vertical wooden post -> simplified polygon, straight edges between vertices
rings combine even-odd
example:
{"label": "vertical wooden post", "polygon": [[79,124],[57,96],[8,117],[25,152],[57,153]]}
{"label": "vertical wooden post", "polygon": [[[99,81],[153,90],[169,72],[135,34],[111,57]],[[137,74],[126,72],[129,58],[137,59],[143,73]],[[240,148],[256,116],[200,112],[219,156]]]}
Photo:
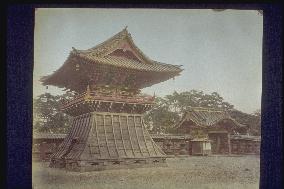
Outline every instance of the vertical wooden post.
{"label": "vertical wooden post", "polygon": [[107,149],[109,157],[111,157],[110,150],[109,151],[109,146],[107,136],[105,125],[105,114],[102,114],[103,118],[103,126],[105,138],[106,144]]}
{"label": "vertical wooden post", "polygon": [[125,140],[123,136],[121,125],[121,122],[120,115],[118,115],[119,125],[120,132],[123,146],[124,151],[125,155],[126,158],[127,156],[127,154],[125,145],[124,140]]}
{"label": "vertical wooden post", "polygon": [[117,144],[117,141],[114,128],[113,123],[113,114],[111,114],[111,122],[112,130],[114,139],[116,154],[117,152],[117,157],[119,157],[119,152]]}
{"label": "vertical wooden post", "polygon": [[99,154],[101,158],[102,156],[101,149],[100,148],[100,144],[98,132],[97,125],[96,115],[97,114],[93,113],[93,118],[95,129],[96,136],[98,148]]}
{"label": "vertical wooden post", "polygon": [[202,156],[204,156],[205,152],[204,154],[204,148],[206,147],[206,143],[203,141],[201,143],[202,152]]}
{"label": "vertical wooden post", "polygon": [[227,135],[228,143],[228,154],[231,155],[231,143],[230,134],[229,131]]}
{"label": "vertical wooden post", "polygon": [[138,134],[137,131],[136,124],[135,115],[133,115],[134,127],[136,139],[138,144],[139,150],[141,154],[141,156],[144,156],[142,150],[139,140]]}
{"label": "vertical wooden post", "polygon": [[129,136],[129,138],[131,146],[132,151],[134,158],[136,156],[135,153],[135,151],[133,147],[132,139],[129,127],[128,120],[129,118],[127,114],[126,116],[126,123]]}
{"label": "vertical wooden post", "polygon": [[215,136],[217,137],[217,139],[216,152],[218,154],[220,154],[220,136],[219,135]]}
{"label": "vertical wooden post", "polygon": [[173,154],[176,155],[175,142],[176,141],[172,140],[172,144],[173,148],[172,147],[173,151]]}

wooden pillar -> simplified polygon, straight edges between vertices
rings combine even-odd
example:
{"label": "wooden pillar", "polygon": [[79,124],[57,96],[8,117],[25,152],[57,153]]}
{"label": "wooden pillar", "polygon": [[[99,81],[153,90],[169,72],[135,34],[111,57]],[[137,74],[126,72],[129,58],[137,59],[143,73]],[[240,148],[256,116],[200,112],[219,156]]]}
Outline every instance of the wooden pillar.
{"label": "wooden pillar", "polygon": [[217,137],[216,152],[218,154],[220,154],[220,136],[219,135],[215,136]]}
{"label": "wooden pillar", "polygon": [[129,122],[129,118],[127,114],[126,117],[126,123],[129,137],[131,148],[133,156],[133,157],[137,156],[135,154],[135,150],[133,146],[133,142],[129,127],[129,123],[127,122]]}
{"label": "wooden pillar", "polygon": [[46,158],[46,142],[45,141],[41,143],[40,144],[40,159],[43,160]]}
{"label": "wooden pillar", "polygon": [[110,159],[111,157],[111,156],[108,142],[106,130],[105,125],[105,114],[102,114],[103,118],[103,122],[104,136],[106,144],[106,146],[108,153]]}
{"label": "wooden pillar", "polygon": [[205,142],[203,140],[201,143],[202,156],[204,156],[204,152]]}
{"label": "wooden pillar", "polygon": [[113,118],[114,120],[112,113],[111,116],[111,122],[112,132],[114,139],[115,146],[115,150],[117,154],[117,157],[121,156],[119,154],[119,152],[117,142],[116,136],[115,133],[115,129],[113,123]]}
{"label": "wooden pillar", "polygon": [[125,144],[125,140],[122,132],[121,123],[121,115],[118,115],[119,126],[121,137],[123,147],[124,151],[125,157],[127,157],[127,154]]}
{"label": "wooden pillar", "polygon": [[95,132],[97,141],[98,151],[101,158],[103,156],[101,150],[100,141],[99,141],[98,126],[96,116],[96,115],[94,112],[92,116],[93,116],[93,121],[95,128]]}
{"label": "wooden pillar", "polygon": [[228,154],[231,155],[231,144],[230,133],[227,134],[228,144]]}

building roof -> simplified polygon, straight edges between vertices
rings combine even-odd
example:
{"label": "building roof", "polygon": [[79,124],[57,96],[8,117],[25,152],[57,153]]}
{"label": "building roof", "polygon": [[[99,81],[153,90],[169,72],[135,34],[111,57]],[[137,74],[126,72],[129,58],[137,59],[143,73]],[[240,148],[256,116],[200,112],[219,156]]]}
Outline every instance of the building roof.
{"label": "building roof", "polygon": [[189,111],[184,115],[182,119],[176,126],[176,127],[180,127],[184,122],[188,121],[192,121],[196,126],[203,127],[212,127],[218,123],[224,120],[229,120],[233,122],[234,124],[235,125],[239,127],[243,127],[247,126],[239,123],[230,116],[228,112],[220,110],[209,108],[195,107],[191,107]]}
{"label": "building roof", "polygon": [[[72,53],[82,58],[85,58],[97,63],[106,64],[119,67],[123,67],[131,69],[143,70],[147,71],[166,72],[178,72],[182,71],[180,68],[181,65],[175,65],[167,64],[155,61],[152,60],[145,55],[134,43],[130,33],[129,33],[125,27],[123,30],[107,40],[100,44],[94,47],[87,50],[78,50],[74,48],[73,49]],[[131,49],[133,53],[137,56],[137,59],[135,60],[125,57],[112,56],[111,53],[119,47],[121,43],[125,43],[124,46],[129,45],[127,49]]]}
{"label": "building roof", "polygon": [[[73,49],[62,67],[49,76],[45,76],[41,78],[42,85],[54,85],[60,87],[64,87],[73,90],[78,91],[80,87],[73,87],[76,85],[82,86],[87,84],[91,74],[95,75],[96,74],[89,70],[96,70],[100,72],[100,74],[109,72],[110,68],[124,70],[123,73],[129,73],[125,70],[130,70],[135,73],[138,72],[148,72],[147,76],[140,74],[136,74],[136,81],[138,81],[145,84],[136,85],[142,88],[151,86],[152,85],[169,79],[179,75],[182,70],[180,65],[174,65],[158,62],[150,59],[135,45],[130,34],[126,28],[102,43],[92,48],[85,50],[79,50],[72,47]],[[94,77],[93,76],[92,81],[97,84],[99,80],[93,81]],[[147,77],[147,80],[140,78],[144,78]],[[82,69],[84,66],[86,70]],[[87,86],[83,86],[84,89]],[[76,68],[81,67],[81,69]]]}
{"label": "building roof", "polygon": [[137,60],[125,58],[126,57],[110,56],[98,57],[91,53],[85,54],[81,54],[81,52],[78,56],[85,59],[89,60],[95,63],[109,65],[117,67],[130,69],[146,71],[159,72],[179,72],[181,71],[180,66],[172,65],[158,62],[154,61],[151,61],[151,63],[145,63],[137,61]]}

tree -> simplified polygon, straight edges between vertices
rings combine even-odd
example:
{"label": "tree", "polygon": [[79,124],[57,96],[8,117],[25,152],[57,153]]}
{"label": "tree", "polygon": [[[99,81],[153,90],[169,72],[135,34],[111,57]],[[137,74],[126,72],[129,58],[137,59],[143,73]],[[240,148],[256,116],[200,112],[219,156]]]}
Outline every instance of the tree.
{"label": "tree", "polygon": [[252,114],[249,114],[242,112],[238,110],[232,110],[229,112],[232,118],[233,118],[238,122],[245,125],[248,125],[249,129],[249,134],[258,136],[261,134],[261,115],[260,110],[261,109],[257,110]]}
{"label": "tree", "polygon": [[215,108],[225,110],[229,110],[233,109],[234,106],[227,102],[225,102],[223,98],[216,92],[214,92],[210,94],[206,94],[202,91],[192,90],[191,91],[187,91],[179,93],[175,92],[171,95],[166,95],[165,99],[170,107],[170,109],[174,111],[182,114],[189,110],[190,107],[198,107]]}
{"label": "tree", "polygon": [[145,116],[144,118],[146,125],[151,132],[156,133],[166,133],[171,132],[175,123],[177,123],[179,119],[179,116],[177,112],[172,112],[165,99],[158,97],[155,100],[156,104],[153,108],[153,109],[148,112]]}
{"label": "tree", "polygon": [[[256,110],[253,114],[248,114],[234,109],[233,105],[227,102],[216,92],[210,94],[206,94],[202,91],[192,90],[179,93],[175,91],[173,94],[162,97],[156,97],[155,101],[156,103],[152,109],[145,114],[144,118],[146,125],[151,132],[158,133],[170,133],[175,131],[174,127],[180,120],[184,113],[185,113],[192,107],[199,107],[212,108],[224,110],[229,112],[232,118],[241,123],[249,126],[249,132],[253,135],[260,135],[261,131],[260,124],[261,126],[261,115],[260,110]],[[43,94],[34,99],[34,120],[33,124],[36,131],[41,132],[45,132],[66,133],[71,125],[70,117],[60,111],[60,101],[70,99],[74,97],[74,94],[68,92],[62,95],[56,95],[54,96],[48,93]]]}
{"label": "tree", "polygon": [[179,93],[175,91],[173,94],[165,96],[164,99],[160,97],[156,98],[156,106],[146,114],[145,119],[146,124],[151,125],[152,132],[169,132],[173,131],[173,126],[181,119],[182,115],[188,111],[192,107],[201,107],[222,109],[227,111],[233,109],[234,106],[227,102],[225,102],[223,98],[216,92],[210,94],[206,94],[202,91],[193,90],[187,91]]}
{"label": "tree", "polygon": [[168,95],[167,94],[166,99],[168,99],[170,104],[177,106],[179,110],[180,111],[184,113],[186,111],[191,107],[198,107],[215,108],[227,110],[234,108],[232,107],[234,106],[229,103],[224,101],[222,97],[216,92],[214,92],[210,94],[206,94],[202,91],[193,90],[189,91],[179,93],[175,92],[174,91],[173,95]]}
{"label": "tree", "polygon": [[58,95],[54,96],[49,93],[46,93],[39,96],[35,99],[33,101],[33,117],[34,115],[33,124],[34,130],[40,132],[60,133],[64,133],[69,129],[70,123],[70,117],[60,111],[60,101],[69,99],[73,96],[71,93],[67,93],[62,95]]}

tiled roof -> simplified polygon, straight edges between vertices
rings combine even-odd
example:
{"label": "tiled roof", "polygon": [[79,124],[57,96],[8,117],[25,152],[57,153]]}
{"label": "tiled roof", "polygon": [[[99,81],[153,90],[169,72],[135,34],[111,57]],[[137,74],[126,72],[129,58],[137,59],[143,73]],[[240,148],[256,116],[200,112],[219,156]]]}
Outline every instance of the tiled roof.
{"label": "tiled roof", "polygon": [[206,127],[210,127],[214,125],[223,120],[230,120],[236,125],[240,127],[244,127],[246,125],[243,125],[234,120],[227,112],[219,110],[209,108],[193,107],[184,115],[184,116],[180,123],[176,126],[179,127],[184,121],[188,121],[190,120],[196,124],[198,126]]}
{"label": "tiled roof", "polygon": [[83,54],[78,54],[79,57],[92,61],[97,63],[110,65],[118,67],[122,67],[124,68],[140,70],[144,71],[163,72],[181,72],[182,70],[179,66],[161,63],[153,61],[152,62],[147,64],[145,63],[136,61],[136,60],[124,58],[122,57],[112,56],[108,56],[102,57],[94,56],[91,52],[90,54],[86,54],[82,55]]}
{"label": "tiled roof", "polygon": [[[114,66],[123,67],[127,68],[147,71],[168,72],[180,72],[183,70],[179,67],[181,66],[167,64],[154,61],[147,57],[134,43],[131,36],[125,28],[125,29],[115,35],[102,43],[94,47],[87,50],[78,50],[74,48],[73,49],[72,53],[82,58],[84,58],[94,62],[104,64],[108,64]],[[112,51],[116,49],[121,42],[122,41],[127,41],[133,48],[142,61],[141,62],[130,59],[114,56],[109,55]]]}
{"label": "tiled roof", "polygon": [[110,38],[92,48],[85,50],[78,50],[74,48],[73,47],[73,52],[74,52],[85,55],[87,54],[91,54],[94,56],[100,56],[102,57],[108,54],[119,45],[121,41],[126,40],[130,43],[133,48],[141,55],[143,59],[147,61],[151,61],[151,59],[146,56],[134,43],[132,39],[131,34],[127,31],[127,27],[121,31]]}
{"label": "tiled roof", "polygon": [[[54,85],[60,87],[64,87],[73,90],[80,91],[87,86],[81,86],[80,82],[84,80],[88,80],[90,78],[84,73],[80,72],[86,72],[82,68],[78,73],[76,67],[82,65],[88,64],[87,68],[90,69],[89,65],[90,66],[96,69],[101,69],[101,67],[106,67],[110,66],[114,68],[123,68],[123,70],[133,70],[135,73],[136,71],[147,72],[153,76],[146,80],[141,80],[141,76],[137,77],[138,82],[143,83],[138,87],[148,87],[154,84],[165,81],[178,75],[184,69],[181,69],[181,65],[174,65],[162,63],[152,60],[145,55],[134,43],[131,36],[126,29],[125,29],[120,32],[109,39],[98,45],[92,48],[85,50],[78,50],[74,48],[73,49],[64,64],[56,71],[52,74],[41,78],[41,82],[45,85]],[[135,58],[129,58],[128,55],[123,56],[119,56],[111,53],[121,48],[129,53],[128,50],[132,53]],[[77,75],[80,75],[80,81],[78,79]]]}

